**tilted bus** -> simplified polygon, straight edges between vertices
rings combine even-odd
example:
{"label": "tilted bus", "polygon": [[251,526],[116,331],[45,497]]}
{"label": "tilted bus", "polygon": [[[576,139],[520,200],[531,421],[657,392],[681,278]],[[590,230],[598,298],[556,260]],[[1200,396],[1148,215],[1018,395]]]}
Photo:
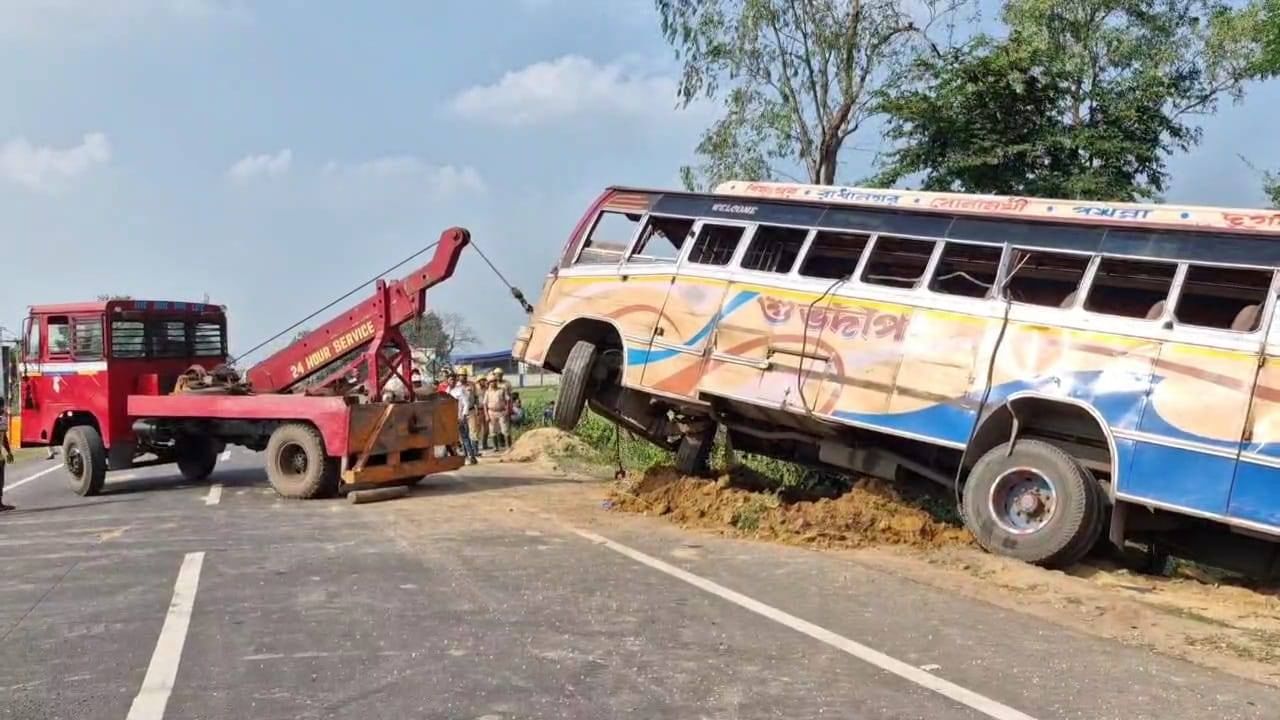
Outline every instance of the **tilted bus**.
{"label": "tilted bus", "polygon": [[513,350],[517,358],[563,374],[555,416],[562,427],[576,425],[584,404],[641,436],[675,451],[682,471],[703,471],[717,426],[725,428],[734,449],[892,479],[906,472],[954,487],[966,523],[987,550],[1054,567],[1073,563],[1105,536],[1118,545],[1129,539],[1264,576],[1280,571],[1280,331],[1273,322],[1280,243],[1278,212],[732,182],[709,194],[621,188],[604,191],[576,226]]}

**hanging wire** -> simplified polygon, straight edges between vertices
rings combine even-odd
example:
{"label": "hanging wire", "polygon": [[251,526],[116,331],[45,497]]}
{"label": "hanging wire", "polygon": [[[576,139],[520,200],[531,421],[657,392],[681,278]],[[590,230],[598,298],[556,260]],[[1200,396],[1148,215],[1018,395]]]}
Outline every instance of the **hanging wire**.
{"label": "hanging wire", "polygon": [[440,241],[436,241],[412,254],[371,278],[359,284],[341,296],[296,322],[237,356],[227,364],[231,364],[239,361],[295,329],[363,289],[377,280],[437,246]]}

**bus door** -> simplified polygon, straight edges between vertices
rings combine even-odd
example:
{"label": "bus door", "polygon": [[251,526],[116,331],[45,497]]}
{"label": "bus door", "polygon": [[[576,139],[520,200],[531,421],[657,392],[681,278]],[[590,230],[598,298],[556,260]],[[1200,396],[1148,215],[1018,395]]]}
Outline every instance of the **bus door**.
{"label": "bus door", "polygon": [[652,337],[644,368],[642,384],[660,393],[686,397],[696,397],[698,384],[704,369],[708,346],[722,312],[732,312],[747,296],[743,294],[726,300],[726,290],[731,280],[730,267],[751,228],[748,224],[721,220],[702,220],[692,227],[692,242],[682,255],[652,329]]}
{"label": "bus door", "polygon": [[[1161,345],[1147,403],[1134,437],[1133,459],[1127,472],[1122,472],[1115,488],[1118,495],[1150,500],[1159,504],[1222,516],[1228,513],[1238,458],[1248,422],[1264,341],[1264,312],[1273,274],[1265,271],[1192,265],[1186,269],[1177,300],[1164,322],[1173,331]],[[1238,508],[1244,511],[1253,506],[1257,475],[1247,474],[1242,479]]]}
{"label": "bus door", "polygon": [[619,283],[611,290],[613,310],[610,315],[622,333],[625,350],[625,384],[638,387],[643,381],[652,341],[666,302],[668,291],[675,279],[679,259],[693,230],[695,219],[651,214],[646,220],[619,271]]}
{"label": "bus door", "polygon": [[[1241,451],[1226,514],[1231,518],[1280,528],[1280,324],[1275,321],[1276,310],[1273,304],[1266,322],[1265,340],[1259,361],[1250,414],[1241,445]],[[1277,297],[1273,288],[1272,297]]]}

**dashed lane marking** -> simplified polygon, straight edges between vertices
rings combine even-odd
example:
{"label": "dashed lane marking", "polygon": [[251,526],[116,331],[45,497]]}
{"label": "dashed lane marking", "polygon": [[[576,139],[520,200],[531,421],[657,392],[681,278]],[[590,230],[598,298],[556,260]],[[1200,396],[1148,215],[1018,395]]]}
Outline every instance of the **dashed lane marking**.
{"label": "dashed lane marking", "polygon": [[139,693],[135,698],[125,720],[162,720],[168,700],[172,692],[187,635],[205,553],[193,552],[185,555],[175,583],[173,597]]}

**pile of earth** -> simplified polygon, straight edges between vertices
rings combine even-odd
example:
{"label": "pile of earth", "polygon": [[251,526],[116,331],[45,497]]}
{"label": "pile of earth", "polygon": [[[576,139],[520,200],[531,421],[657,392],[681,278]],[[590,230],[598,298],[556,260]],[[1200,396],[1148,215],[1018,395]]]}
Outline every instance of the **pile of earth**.
{"label": "pile of earth", "polygon": [[582,456],[590,453],[590,448],[583,441],[571,434],[555,428],[538,428],[526,432],[519,436],[509,451],[502,456],[502,462],[532,462],[557,456]]}
{"label": "pile of earth", "polygon": [[886,482],[869,478],[860,479],[847,491],[837,497],[789,501],[775,493],[759,490],[762,478],[747,470],[736,470],[713,481],[683,476],[671,467],[650,468],[640,479],[617,484],[611,495],[613,507],[627,511],[664,516],[683,526],[709,528],[742,536],[824,547],[853,548],[874,545],[895,545],[925,548],[972,545],[972,536],[961,527],[937,519],[922,508],[905,499]]}

